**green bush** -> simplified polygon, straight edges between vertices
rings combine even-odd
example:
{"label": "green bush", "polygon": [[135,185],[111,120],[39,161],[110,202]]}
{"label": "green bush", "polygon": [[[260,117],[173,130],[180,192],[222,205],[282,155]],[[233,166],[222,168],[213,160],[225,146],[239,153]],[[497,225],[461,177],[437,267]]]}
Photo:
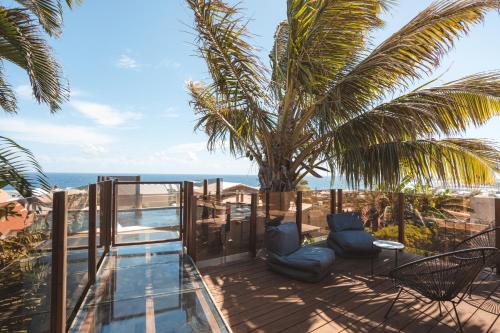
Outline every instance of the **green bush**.
{"label": "green bush", "polygon": [[[432,228],[424,226],[417,226],[410,224],[406,224],[405,229],[405,243],[406,247],[419,250],[428,251],[435,251],[435,247],[438,242],[437,231]],[[398,239],[398,226],[391,226],[384,227],[373,233],[376,238],[397,241]]]}

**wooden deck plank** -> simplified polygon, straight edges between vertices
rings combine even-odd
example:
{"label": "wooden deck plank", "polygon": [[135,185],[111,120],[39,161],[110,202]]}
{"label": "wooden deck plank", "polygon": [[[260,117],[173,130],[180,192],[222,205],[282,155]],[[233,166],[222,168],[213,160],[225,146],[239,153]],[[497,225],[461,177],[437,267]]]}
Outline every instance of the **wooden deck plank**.
{"label": "wooden deck plank", "polygon": [[[318,283],[312,284],[296,281],[269,271],[263,261],[255,260],[201,270],[202,275],[223,315],[235,333],[244,332],[289,332],[293,333],[308,332],[362,332],[446,333],[455,331],[451,318],[435,316],[438,314],[437,305],[428,305],[408,297],[396,303],[394,311],[387,321],[383,317],[396,291],[389,279],[379,276],[373,279],[369,276],[370,260],[352,260],[338,259],[335,264],[330,276]],[[500,333],[500,278],[489,274],[476,288],[471,299],[466,299],[458,308],[466,333],[475,332],[491,332]],[[376,274],[389,271],[394,263],[392,253],[385,253],[376,261],[375,268]],[[400,256],[400,264],[414,257],[404,254]]]}

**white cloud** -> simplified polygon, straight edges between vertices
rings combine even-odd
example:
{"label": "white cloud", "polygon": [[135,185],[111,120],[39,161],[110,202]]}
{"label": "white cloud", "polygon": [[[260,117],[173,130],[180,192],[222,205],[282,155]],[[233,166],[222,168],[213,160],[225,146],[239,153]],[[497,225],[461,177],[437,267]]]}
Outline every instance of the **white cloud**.
{"label": "white cloud", "polygon": [[23,85],[20,85],[14,88],[16,95],[24,99],[33,99],[34,96],[33,95],[31,86],[27,84]]}
{"label": "white cloud", "polygon": [[76,145],[80,146],[86,144],[98,145],[111,143],[113,140],[110,136],[98,132],[91,128],[81,126],[65,125],[57,125],[36,121],[28,121],[10,118],[0,120],[0,130],[3,132],[13,133],[19,136],[22,140],[40,143],[67,145]]}
{"label": "white cloud", "polygon": [[161,67],[169,69],[178,69],[181,67],[181,63],[169,59],[165,59],[160,62],[159,67]]}
{"label": "white cloud", "polygon": [[167,154],[168,153],[186,153],[190,152],[192,153],[201,152],[206,150],[206,142],[200,142],[196,143],[188,143],[178,144],[170,147],[166,149]]}
{"label": "white cloud", "polygon": [[74,108],[85,116],[93,120],[98,124],[106,126],[115,126],[123,124],[130,121],[138,120],[142,118],[142,114],[135,112],[122,112],[108,105],[85,101],[79,100],[75,100],[70,103]]}
{"label": "white cloud", "polygon": [[87,144],[80,145],[82,150],[85,154],[95,156],[104,154],[108,152],[108,151],[104,146],[100,145],[87,143]]}
{"label": "white cloud", "polygon": [[160,117],[167,118],[179,118],[180,116],[181,115],[177,112],[176,112],[175,108],[169,107],[166,111],[161,114]]}
{"label": "white cloud", "polygon": [[136,60],[129,55],[127,54],[121,54],[116,63],[116,67],[127,69],[138,70],[141,66]]}

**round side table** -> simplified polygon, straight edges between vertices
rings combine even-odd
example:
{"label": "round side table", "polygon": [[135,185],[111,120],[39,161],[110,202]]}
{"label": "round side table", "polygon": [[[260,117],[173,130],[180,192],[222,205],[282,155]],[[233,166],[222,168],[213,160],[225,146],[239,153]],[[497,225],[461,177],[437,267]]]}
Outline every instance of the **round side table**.
{"label": "round side table", "polygon": [[[388,250],[393,250],[395,253],[395,263],[394,267],[398,267],[398,251],[402,250],[405,248],[404,244],[395,241],[383,240],[375,240],[377,241],[373,241],[373,246],[383,249]],[[371,262],[371,275],[373,278],[374,274],[374,257],[372,257]]]}

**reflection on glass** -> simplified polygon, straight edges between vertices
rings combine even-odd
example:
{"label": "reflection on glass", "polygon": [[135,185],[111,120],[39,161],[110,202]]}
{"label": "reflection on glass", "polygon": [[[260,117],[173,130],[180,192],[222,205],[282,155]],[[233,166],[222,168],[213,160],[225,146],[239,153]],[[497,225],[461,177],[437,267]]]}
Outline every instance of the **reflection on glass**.
{"label": "reflection on glass", "polygon": [[52,197],[47,195],[34,198],[20,199],[8,199],[6,196],[0,204],[0,331],[16,331],[45,332],[49,330],[48,320],[50,308],[51,236],[52,216],[51,212],[52,204]]}
{"label": "reflection on glass", "polygon": [[[101,331],[129,331],[142,332],[146,331],[169,332],[228,332],[219,314],[207,293],[193,264],[189,257],[183,255],[178,243],[147,247],[142,245],[118,249],[114,253],[104,268],[96,285],[90,292],[89,296],[70,331],[74,332]],[[176,244],[175,250],[171,244]]]}
{"label": "reflection on glass", "polygon": [[180,235],[181,205],[181,200],[180,183],[173,184],[117,184],[116,189],[116,200],[117,204],[116,223],[116,243],[123,243],[168,240],[178,239]]}

